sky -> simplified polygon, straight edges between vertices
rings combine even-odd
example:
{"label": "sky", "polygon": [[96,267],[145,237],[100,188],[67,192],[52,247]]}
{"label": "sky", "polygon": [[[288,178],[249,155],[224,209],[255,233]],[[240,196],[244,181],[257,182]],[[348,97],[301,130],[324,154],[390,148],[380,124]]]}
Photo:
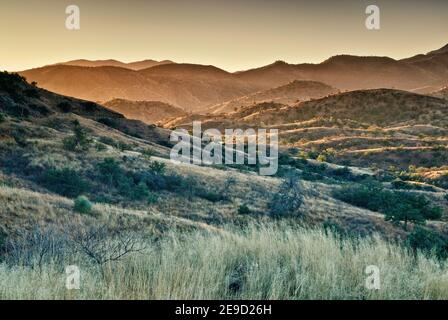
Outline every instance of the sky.
{"label": "sky", "polygon": [[[179,62],[213,65],[231,71],[250,69],[281,60],[291,63],[318,63],[336,54],[372,55],[389,56],[398,59],[437,49],[448,44],[448,0],[328,0],[324,1],[282,0],[162,0],[0,0],[0,69],[16,71],[74,59],[115,59],[127,62],[146,59],[162,60],[167,59]],[[365,27],[366,7],[374,3],[381,9],[381,30],[369,30]],[[69,30],[65,27],[66,7],[74,4],[80,8],[80,30]]]}

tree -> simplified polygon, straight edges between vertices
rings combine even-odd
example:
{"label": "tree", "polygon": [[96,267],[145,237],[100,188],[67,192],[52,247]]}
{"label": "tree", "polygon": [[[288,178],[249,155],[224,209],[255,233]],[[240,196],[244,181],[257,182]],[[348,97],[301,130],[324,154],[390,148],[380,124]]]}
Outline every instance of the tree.
{"label": "tree", "polygon": [[107,263],[120,260],[127,255],[131,253],[140,252],[144,250],[146,246],[142,238],[136,233],[125,227],[123,222],[116,224],[118,225],[113,227],[109,225],[102,224],[98,224],[78,229],[71,234],[71,239],[76,245],[79,251],[83,252],[89,259],[99,267],[102,275],[104,276],[104,268]]}
{"label": "tree", "polygon": [[403,192],[395,192],[393,200],[386,203],[387,206],[384,211],[385,213],[385,220],[388,221],[399,222],[404,221],[404,229],[407,230],[408,224],[409,222],[417,224],[424,224],[426,220],[431,219],[431,220],[440,218],[442,214],[442,208],[435,206],[430,206],[430,202],[422,195],[416,196],[412,194]]}
{"label": "tree", "polygon": [[63,142],[64,147],[66,150],[75,151],[80,150],[84,151],[87,150],[91,142],[91,141],[90,137],[89,139],[85,130],[80,124],[78,120],[74,120],[76,121],[73,121],[74,126],[73,129],[73,135],[64,139]]}
{"label": "tree", "polygon": [[299,209],[303,202],[303,198],[301,193],[299,180],[297,174],[289,174],[284,180],[280,186],[279,190],[275,195],[269,204],[269,208],[271,215],[281,217],[279,216],[284,216],[299,215]]}

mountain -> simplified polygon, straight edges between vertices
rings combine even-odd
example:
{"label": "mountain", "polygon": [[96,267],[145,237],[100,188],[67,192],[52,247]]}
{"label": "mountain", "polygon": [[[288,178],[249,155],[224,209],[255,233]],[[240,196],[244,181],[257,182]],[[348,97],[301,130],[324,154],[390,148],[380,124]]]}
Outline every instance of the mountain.
{"label": "mountain", "polygon": [[212,113],[224,113],[233,112],[241,108],[254,104],[258,104],[264,102],[273,102],[290,105],[295,104],[299,102],[322,97],[333,94],[338,92],[338,90],[323,83],[312,81],[295,80],[285,85],[271,89],[258,92],[219,104],[214,106],[210,109]]}
{"label": "mountain", "polygon": [[436,77],[441,80],[440,84],[444,85],[448,85],[448,44],[440,49],[432,51],[426,54],[417,55],[413,57],[406,59],[401,60],[401,62],[405,62],[406,64],[411,65],[427,72],[428,72]]}
{"label": "mountain", "polygon": [[322,82],[342,90],[352,90],[382,88],[392,88],[408,90],[413,90],[425,86],[431,86],[439,84],[444,81],[436,75],[420,67],[386,57],[363,57],[347,55],[338,55],[330,58],[319,64],[300,64],[296,65],[279,62],[260,68],[238,73],[238,78],[267,88],[271,88],[295,80],[310,80]]}
{"label": "mountain", "polygon": [[139,70],[148,68],[153,67],[159,65],[175,63],[169,60],[158,61],[147,59],[149,60],[145,60],[128,63],[123,63],[123,62],[111,59],[107,60],[95,60],[77,59],[79,60],[74,60],[61,63],[57,65],[64,65],[86,67],[100,67],[109,66],[125,68],[133,70]]}
{"label": "mountain", "polygon": [[186,114],[182,109],[173,106],[159,101],[132,101],[121,99],[115,99],[102,104],[110,109],[123,114],[126,118],[131,119],[140,120],[146,123],[155,123],[159,121],[163,121],[170,118],[182,116]]}
{"label": "mountain", "polygon": [[115,66],[92,67],[85,67],[62,65],[54,65],[25,71],[20,73],[31,81],[36,81],[40,86],[52,91],[62,94],[90,100],[104,102],[118,98],[136,101],[161,101],[189,111],[195,111],[202,110],[218,103],[257,91],[259,87],[251,85],[237,79],[230,73],[212,66],[207,66],[187,64],[165,64],[137,71]]}
{"label": "mountain", "polygon": [[261,91],[283,86],[295,80],[314,81],[321,82],[341,90],[359,90],[385,88],[413,91],[420,93],[428,93],[447,85],[448,73],[447,46],[429,53],[401,60],[397,60],[387,57],[365,57],[346,55],[334,56],[319,64],[291,64],[281,61],[260,68],[233,73],[211,66],[172,63],[153,66],[144,69],[132,70],[109,61],[114,66],[100,66],[93,68],[83,66],[55,65],[20,72],[31,81],[37,81],[40,86],[55,92],[85,99],[104,102],[117,98],[138,101],[161,101],[191,112],[203,112],[213,106]]}

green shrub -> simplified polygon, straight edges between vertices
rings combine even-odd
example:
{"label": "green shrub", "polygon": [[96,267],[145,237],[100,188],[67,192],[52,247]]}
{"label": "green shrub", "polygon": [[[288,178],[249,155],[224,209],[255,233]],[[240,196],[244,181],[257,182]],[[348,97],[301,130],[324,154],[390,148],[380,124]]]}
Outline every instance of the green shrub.
{"label": "green shrub", "polygon": [[228,199],[225,195],[210,191],[199,190],[197,193],[198,196],[211,202],[215,202],[224,201]]}
{"label": "green shrub", "polygon": [[245,215],[247,215],[251,213],[251,211],[247,205],[245,204],[241,205],[240,205],[238,209],[238,214]]}
{"label": "green shrub", "polygon": [[101,143],[96,143],[95,146],[96,151],[100,152],[108,150],[107,149],[107,148],[105,144]]}
{"label": "green shrub", "polygon": [[74,204],[74,211],[79,213],[82,214],[90,214],[92,211],[92,204],[88,199],[87,197],[83,196],[79,196],[75,199]]}
{"label": "green shrub", "polygon": [[385,190],[381,184],[376,182],[371,182],[363,184],[347,186],[337,191],[332,194],[338,199],[356,206],[383,213],[387,221],[399,222],[403,220],[405,230],[409,222],[420,224],[424,223],[428,219],[434,220],[440,218],[442,214],[442,209],[437,206],[432,206],[425,196],[421,195],[416,195],[411,193],[398,191]]}
{"label": "green shrub", "polygon": [[74,170],[67,168],[61,170],[52,168],[46,171],[43,175],[40,180],[41,184],[51,191],[64,196],[73,198],[78,196],[83,193],[87,192],[89,189],[89,185],[87,181],[83,179],[79,173]]}
{"label": "green shrub", "polygon": [[155,194],[151,192],[150,192],[147,198],[148,205],[149,204],[154,204],[158,202],[158,196]]}
{"label": "green shrub", "polygon": [[434,254],[438,257],[444,259],[448,258],[448,244],[446,240],[437,232],[418,226],[407,236],[406,245],[415,251],[420,250],[425,253]]}
{"label": "green shrub", "polygon": [[149,190],[147,186],[144,182],[141,182],[134,186],[132,194],[133,199],[137,200],[141,200],[145,198],[148,198],[150,194]]}
{"label": "green shrub", "polygon": [[72,123],[74,124],[73,131],[73,135],[64,139],[63,140],[63,145],[64,149],[71,151],[84,151],[88,149],[91,142],[91,138],[88,138],[87,134],[84,128],[80,125],[79,121],[76,120]]}
{"label": "green shrub", "polygon": [[26,138],[23,133],[15,132],[12,135],[17,145],[21,147],[27,147],[29,144]]}
{"label": "green shrub", "polygon": [[277,217],[293,216],[297,216],[301,215],[299,209],[303,203],[303,199],[300,188],[298,177],[295,175],[290,175],[285,178],[278,191],[268,205],[271,215]]}
{"label": "green shrub", "polygon": [[166,166],[164,163],[156,161],[152,161],[149,166],[151,171],[154,173],[161,175],[165,174]]}
{"label": "green shrub", "polygon": [[1,112],[0,113],[0,123],[4,122],[6,120],[6,116]]}

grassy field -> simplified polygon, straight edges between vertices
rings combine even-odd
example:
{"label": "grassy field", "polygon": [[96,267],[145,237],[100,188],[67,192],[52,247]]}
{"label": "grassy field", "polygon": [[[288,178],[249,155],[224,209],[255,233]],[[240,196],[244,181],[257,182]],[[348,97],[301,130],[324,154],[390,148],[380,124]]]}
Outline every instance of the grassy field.
{"label": "grassy field", "polygon": [[[161,239],[143,241],[146,249],[124,256],[121,260],[104,264],[101,268],[76,250],[65,255],[61,263],[49,256],[40,265],[38,252],[34,252],[35,256],[30,260],[27,252],[23,254],[23,261],[12,264],[6,259],[0,265],[0,299],[448,299],[447,263],[418,253],[413,253],[399,246],[388,243],[375,236],[361,239],[345,238],[317,229],[312,230],[284,225],[252,225],[244,230],[228,227],[219,232],[201,231],[169,233]],[[81,290],[66,290],[65,285],[66,278],[65,265],[78,265],[81,271]],[[366,277],[365,268],[370,265],[377,265],[380,271],[380,290],[370,290],[365,287]],[[24,263],[25,259],[34,263]]]}

